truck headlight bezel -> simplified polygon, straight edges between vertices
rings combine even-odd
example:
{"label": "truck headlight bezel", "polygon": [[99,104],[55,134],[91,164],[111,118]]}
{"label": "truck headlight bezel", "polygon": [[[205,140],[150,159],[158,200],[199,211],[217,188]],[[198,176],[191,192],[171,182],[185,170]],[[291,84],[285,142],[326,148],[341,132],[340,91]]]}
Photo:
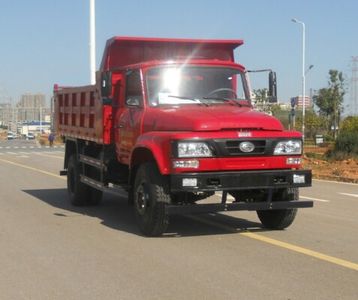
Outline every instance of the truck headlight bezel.
{"label": "truck headlight bezel", "polygon": [[302,140],[295,139],[291,139],[289,140],[284,140],[278,141],[278,142],[275,146],[273,153],[273,155],[302,155],[302,149],[303,151],[302,144]]}
{"label": "truck headlight bezel", "polygon": [[176,148],[178,158],[188,158],[207,157],[213,157],[213,152],[210,147],[206,142],[198,141],[181,141],[177,143],[177,150]]}

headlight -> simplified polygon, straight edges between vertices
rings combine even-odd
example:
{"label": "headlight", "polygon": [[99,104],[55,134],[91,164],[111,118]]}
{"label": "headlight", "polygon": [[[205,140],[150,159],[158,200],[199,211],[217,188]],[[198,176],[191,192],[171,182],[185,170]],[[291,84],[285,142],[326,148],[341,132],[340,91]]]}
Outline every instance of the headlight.
{"label": "headlight", "polygon": [[183,157],[211,157],[213,156],[212,152],[206,143],[202,142],[179,142],[178,145],[178,157],[182,158]]}
{"label": "headlight", "polygon": [[293,155],[298,154],[296,155],[302,154],[302,141],[298,140],[288,140],[286,141],[282,141],[277,144],[274,150],[274,155]]}

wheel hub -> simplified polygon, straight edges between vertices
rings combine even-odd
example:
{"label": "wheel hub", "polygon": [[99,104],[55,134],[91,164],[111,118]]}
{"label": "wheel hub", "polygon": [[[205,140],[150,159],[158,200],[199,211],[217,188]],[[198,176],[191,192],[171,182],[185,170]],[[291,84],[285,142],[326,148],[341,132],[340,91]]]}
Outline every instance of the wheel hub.
{"label": "wheel hub", "polygon": [[149,196],[144,187],[143,184],[138,187],[136,194],[135,204],[138,212],[140,215],[144,215],[148,207],[149,201]]}

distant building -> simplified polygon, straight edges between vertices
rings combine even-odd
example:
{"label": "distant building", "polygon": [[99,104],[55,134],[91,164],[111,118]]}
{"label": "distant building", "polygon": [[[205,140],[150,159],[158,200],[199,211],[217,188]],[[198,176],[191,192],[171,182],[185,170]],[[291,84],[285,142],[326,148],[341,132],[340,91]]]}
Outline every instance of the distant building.
{"label": "distant building", "polygon": [[3,126],[8,126],[15,120],[13,120],[14,115],[11,103],[0,103],[0,125]]}
{"label": "distant building", "polygon": [[[302,109],[303,105],[303,97],[301,96],[291,97],[291,105],[295,104],[296,109]],[[305,108],[312,108],[313,104],[310,97],[309,96],[305,96]]]}
{"label": "distant building", "polygon": [[17,103],[17,114],[18,112],[17,118],[18,122],[39,121],[44,119],[45,115],[49,115],[51,113],[47,107],[46,102],[46,98],[44,94],[32,94],[28,93],[21,96],[21,100]]}

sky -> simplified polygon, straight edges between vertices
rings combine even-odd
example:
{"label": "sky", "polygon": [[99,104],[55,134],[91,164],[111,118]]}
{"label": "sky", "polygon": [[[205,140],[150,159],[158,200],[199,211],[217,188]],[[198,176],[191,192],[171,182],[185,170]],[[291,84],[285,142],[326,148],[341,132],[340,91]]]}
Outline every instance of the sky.
{"label": "sky", "polygon": [[[306,67],[315,66],[306,74],[306,94],[309,95],[310,89],[315,90],[328,86],[328,70],[335,69],[342,71],[346,77],[347,93],[352,73],[352,56],[358,56],[358,1],[354,0],[335,1],[331,0],[266,0],[175,0],[96,0],[96,64],[98,69],[106,40],[114,36],[129,36],[216,39],[243,39],[245,43],[235,51],[236,60],[249,69],[271,68],[277,72],[279,102],[288,102],[291,97],[301,94],[302,62],[302,26],[290,20],[295,17],[306,24]],[[66,86],[88,85],[90,81],[89,58],[89,0],[0,0],[0,102],[6,102],[10,97],[15,104],[23,93],[45,93],[49,102],[54,83]],[[253,88],[267,88],[267,78],[258,74],[256,79],[252,78]],[[346,111],[350,109],[347,105],[351,98],[347,95]]]}

